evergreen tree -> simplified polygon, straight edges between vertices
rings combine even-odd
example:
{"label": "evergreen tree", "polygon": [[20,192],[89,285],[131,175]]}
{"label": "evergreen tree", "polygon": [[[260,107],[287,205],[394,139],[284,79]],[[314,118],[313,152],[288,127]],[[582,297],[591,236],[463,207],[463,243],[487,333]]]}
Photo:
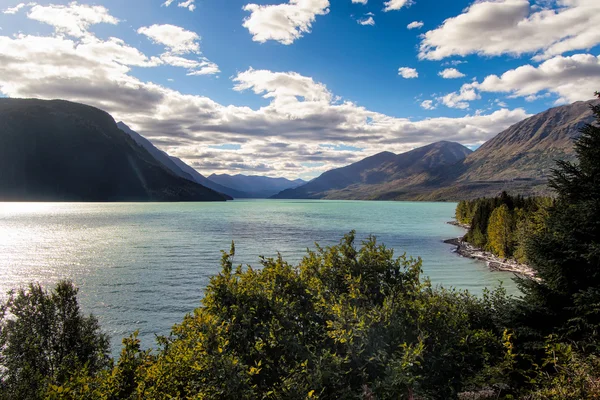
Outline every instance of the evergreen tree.
{"label": "evergreen tree", "polygon": [[[538,338],[557,331],[562,338],[576,341],[590,349],[599,347],[600,313],[600,126],[588,123],[581,130],[581,136],[576,142],[575,147],[578,163],[559,161],[550,183],[558,196],[554,204],[549,210],[545,228],[532,236],[527,247],[527,257],[540,280],[519,280],[520,285],[525,295],[516,315],[523,320],[514,322],[530,328],[522,330],[528,337],[533,332]],[[596,124],[600,124],[600,105],[593,105],[592,109],[597,119]]]}
{"label": "evergreen tree", "polygon": [[501,257],[508,257],[512,252],[511,248],[512,246],[512,218],[508,205],[504,204],[492,211],[489,221],[488,230],[488,245],[492,252]]}
{"label": "evergreen tree", "polygon": [[96,318],[92,316],[86,317],[82,314],[77,302],[77,290],[69,281],[61,281],[50,294],[38,284],[30,284],[28,288],[9,293],[8,299],[0,305],[0,399],[32,399],[45,398],[45,392],[50,385],[64,383],[73,372],[85,367],[91,374],[107,366],[109,345],[108,336],[101,332]]}

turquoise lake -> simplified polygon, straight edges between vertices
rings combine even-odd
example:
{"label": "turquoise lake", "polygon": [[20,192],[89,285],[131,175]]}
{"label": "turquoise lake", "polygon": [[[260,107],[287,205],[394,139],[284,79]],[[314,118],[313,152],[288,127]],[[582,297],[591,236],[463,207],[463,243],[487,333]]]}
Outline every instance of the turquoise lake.
{"label": "turquoise lake", "polygon": [[457,256],[443,240],[464,234],[463,229],[446,224],[454,215],[455,203],[327,201],[261,200],[237,201],[221,203],[0,203],[0,291],[3,295],[10,289],[35,281],[48,285],[62,278],[71,279],[80,289],[80,301],[85,311],[95,313],[104,329],[111,335],[114,355],[118,353],[121,339],[138,329],[144,347],[153,347],[155,334],[168,334],[170,327],[199,305],[209,278],[220,271],[221,249],[228,249],[235,240],[237,263],[259,266],[259,255],[275,256],[279,251],[286,260],[296,262],[317,242],[322,246],[335,244],[347,232],[354,229],[361,240],[371,234],[400,254],[423,258],[424,273],[436,284],[464,289],[480,294],[485,287],[497,287],[501,280],[509,293],[518,294],[510,273],[492,272],[483,263]]}

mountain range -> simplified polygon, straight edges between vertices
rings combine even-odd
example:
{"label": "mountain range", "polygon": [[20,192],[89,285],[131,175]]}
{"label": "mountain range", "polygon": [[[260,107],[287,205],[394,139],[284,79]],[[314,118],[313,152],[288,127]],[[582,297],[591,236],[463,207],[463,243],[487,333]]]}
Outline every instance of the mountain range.
{"label": "mountain range", "polygon": [[455,164],[473,151],[458,143],[441,141],[400,154],[396,154],[389,152],[382,152],[345,167],[330,170],[308,183],[295,189],[289,189],[277,194],[274,198],[315,198],[338,199],[362,199],[385,198],[395,191],[395,188],[416,185],[427,181],[438,168]]}
{"label": "mountain range", "polygon": [[579,135],[579,130],[583,125],[595,121],[589,105],[599,101],[592,100],[553,108],[524,120],[510,127],[485,143],[474,152],[457,143],[442,141],[397,155],[387,152],[377,154],[345,167],[327,171],[307,184],[278,194],[273,198],[303,199],[425,200],[456,200],[495,195],[504,190],[523,195],[549,195],[547,180],[556,160],[574,160],[574,141]]}
{"label": "mountain range", "polygon": [[594,121],[590,106],[595,100],[552,108],[515,124],[486,142],[474,152],[459,143],[441,141],[400,154],[382,152],[347,166],[328,171],[309,182],[258,176],[215,174],[206,177],[178,158],[170,156],[122,122],[116,123],[108,113],[93,107],[61,100],[0,99],[0,201],[221,201],[233,198],[325,199],[398,200],[455,200],[494,195],[503,190],[525,195],[548,195],[547,180],[556,160],[574,160],[573,144],[583,125]]}
{"label": "mountain range", "polygon": [[300,179],[292,181],[285,178],[274,178],[262,176],[231,175],[223,174],[219,175],[213,174],[207,178],[177,157],[170,156],[165,152],[157,148],[147,139],[140,134],[134,131],[123,122],[118,122],[117,125],[122,131],[126,133],[137,143],[143,147],[159,161],[176,175],[195,182],[218,192],[225,194],[234,198],[267,198],[289,188],[296,187],[306,183],[306,182]]}
{"label": "mountain range", "polygon": [[250,176],[239,174],[235,175],[221,174],[211,174],[208,179],[216,183],[236,190],[245,193],[245,198],[268,198],[284,190],[297,187],[308,183],[301,179],[291,180],[284,178],[274,178],[262,176]]}

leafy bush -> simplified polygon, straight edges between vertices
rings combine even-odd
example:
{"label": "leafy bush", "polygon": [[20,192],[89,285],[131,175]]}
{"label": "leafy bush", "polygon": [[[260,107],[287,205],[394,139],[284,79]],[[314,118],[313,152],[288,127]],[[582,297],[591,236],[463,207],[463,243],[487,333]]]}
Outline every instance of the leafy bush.
{"label": "leafy bush", "polygon": [[49,385],[59,385],[64,383],[72,373],[84,367],[92,373],[106,367],[108,363],[108,337],[101,332],[96,318],[92,316],[84,317],[77,303],[77,289],[69,282],[62,280],[50,294],[38,284],[30,284],[28,288],[10,292],[7,300],[0,305],[0,399],[33,399],[42,398]]}
{"label": "leafy bush", "polygon": [[[502,355],[501,341],[495,333],[493,312],[496,295],[478,299],[464,292],[433,288],[429,282],[421,279],[421,261],[402,256],[395,259],[392,251],[371,238],[358,250],[354,245],[355,238],[352,232],[336,246],[309,252],[298,266],[292,266],[280,258],[262,260],[262,269],[233,267],[234,250],[223,255],[223,271],[211,280],[201,307],[173,328],[171,336],[159,339],[159,349],[154,355],[134,349],[111,370],[91,380],[78,376],[62,387],[53,389],[53,393],[78,393],[71,398],[103,398],[99,392],[119,393],[119,398],[148,398],[265,399],[412,398],[455,398],[469,380],[486,365]],[[115,390],[112,376],[133,376],[135,382],[126,392]]]}

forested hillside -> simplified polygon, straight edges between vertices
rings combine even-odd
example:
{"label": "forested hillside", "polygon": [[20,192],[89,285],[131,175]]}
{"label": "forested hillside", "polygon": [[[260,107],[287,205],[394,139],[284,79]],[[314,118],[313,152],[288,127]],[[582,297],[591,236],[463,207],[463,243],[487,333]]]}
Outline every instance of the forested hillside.
{"label": "forested hillside", "polygon": [[459,223],[470,226],[468,233],[464,236],[463,240],[503,258],[513,258],[522,263],[526,263],[526,238],[542,229],[549,208],[554,203],[551,197],[539,197],[525,198],[521,196],[511,196],[504,192],[500,196],[493,198],[484,198],[459,202],[456,211],[456,218]]}

